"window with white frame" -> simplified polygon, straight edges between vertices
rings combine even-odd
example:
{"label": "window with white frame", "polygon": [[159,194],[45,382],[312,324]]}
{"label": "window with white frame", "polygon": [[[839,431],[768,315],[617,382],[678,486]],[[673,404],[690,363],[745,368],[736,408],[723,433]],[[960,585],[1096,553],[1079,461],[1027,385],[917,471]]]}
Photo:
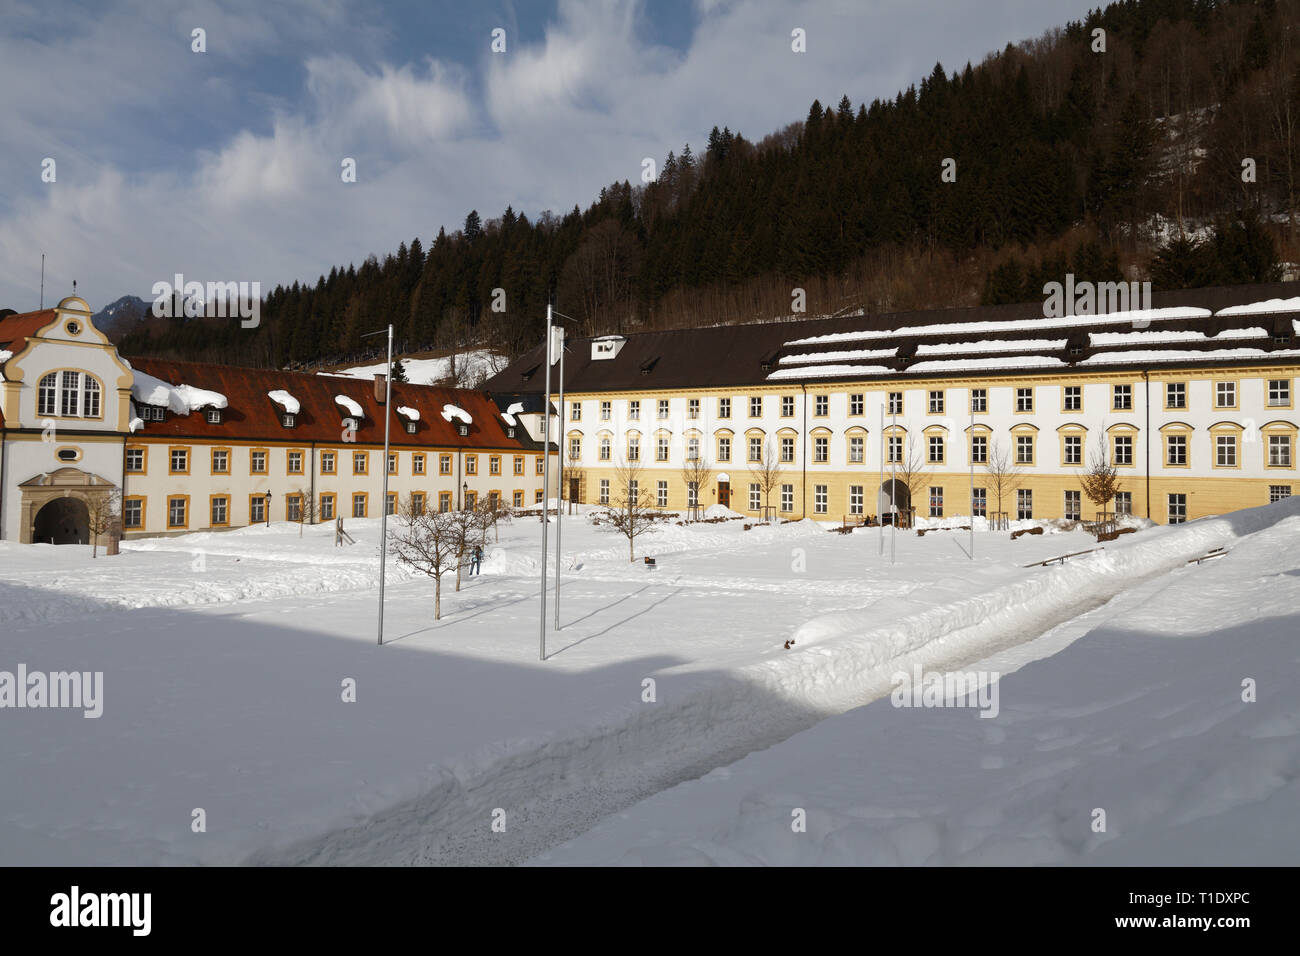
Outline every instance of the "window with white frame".
{"label": "window with white frame", "polygon": [[665,436],[658,436],[656,444],[656,460],[662,462],[668,461],[669,457],[669,439]]}
{"label": "window with white frame", "polygon": [[1236,382],[1221,382],[1215,382],[1215,408],[1234,408],[1236,405]]}
{"label": "window with white frame", "polygon": [[628,436],[628,448],[627,453],[629,461],[640,461],[640,441],[638,436]]}
{"label": "window with white frame", "polygon": [[1237,467],[1237,440],[1235,435],[1217,435],[1216,440],[1216,467]]}
{"label": "window with white frame", "polygon": [[943,488],[940,486],[931,486],[929,489],[929,515],[932,517],[942,517],[944,505],[943,496]]}
{"label": "window with white frame", "polygon": [[1270,467],[1291,467],[1292,461],[1292,438],[1288,435],[1270,435],[1268,439],[1268,462]]}
{"label": "window with white frame", "polygon": [[98,381],[88,373],[71,370],[66,370],[59,372],[52,372],[42,377],[38,384],[38,415],[47,416],[99,418],[101,411],[102,390]]}
{"label": "window with white frame", "polygon": [[887,461],[890,463],[898,463],[902,461],[902,436],[889,436],[887,446],[888,452]]}
{"label": "window with white frame", "polygon": [[640,408],[641,404],[640,400],[629,400],[628,405],[628,416],[629,420],[640,420]]}
{"label": "window with white frame", "polygon": [[1032,489],[1017,489],[1017,517],[1021,520],[1031,520],[1033,516],[1032,497]]}
{"label": "window with white frame", "polygon": [[697,398],[689,398],[687,404],[687,416],[691,419],[698,419],[700,412],[700,400]]}
{"label": "window with white frame", "polygon": [[125,454],[125,471],[131,473],[139,473],[145,471],[145,450],[142,448],[128,448]]}
{"label": "window with white frame", "polygon": [[1132,514],[1132,493],[1128,491],[1120,491],[1115,494],[1113,509],[1116,514]]}
{"label": "window with white frame", "polygon": [[612,402],[607,400],[600,401],[600,419],[603,421],[607,421],[611,420],[612,414]]}
{"label": "window with white frame", "polygon": [[1065,386],[1063,390],[1063,409],[1066,411],[1080,411],[1082,408],[1082,386]]}
{"label": "window with white frame", "polygon": [[987,517],[987,493],[985,487],[976,487],[972,489],[972,500],[971,504],[973,516],[978,517]]}
{"label": "window with white frame", "polygon": [[668,482],[664,480],[658,480],[656,490],[656,503],[658,508],[666,508],[668,505]]}
{"label": "window with white frame", "polygon": [[781,437],[780,450],[780,460],[784,463],[789,463],[794,461],[794,456],[795,448],[794,437]]}
{"label": "window with white frame", "polygon": [[1273,503],[1290,497],[1292,493],[1292,485],[1269,485],[1269,502]]}
{"label": "window with white frame", "polygon": [[928,409],[930,414],[942,414],[944,410],[944,392],[941,390],[930,390],[928,393]]}
{"label": "window with white frame", "polygon": [[987,389],[983,388],[972,388],[970,394],[970,411],[974,413],[983,413],[987,411]]}
{"label": "window with white frame", "polygon": [[602,505],[608,505],[610,500],[610,479],[600,479],[599,484],[598,499],[598,503]]}
{"label": "window with white frame", "polygon": [[1064,492],[1064,510],[1063,517],[1067,520],[1080,520],[1082,505],[1081,491],[1077,490],[1068,490]]}
{"label": "window with white frame", "polygon": [[859,436],[854,436],[849,438],[849,462],[855,464],[860,464],[864,462],[865,458],[865,442],[863,438]]}
{"label": "window with white frame", "polygon": [[749,413],[750,417],[762,417],[762,407],[763,401],[762,396],[751,396],[749,399]]}
{"label": "window with white frame", "polygon": [[1133,436],[1117,435],[1114,439],[1114,450],[1113,461],[1116,466],[1129,466],[1133,464]]}
{"label": "window with white frame", "polygon": [[1187,519],[1187,497],[1185,493],[1171,493],[1167,495],[1168,507],[1168,522],[1171,524],[1177,524],[1184,523]]}
{"label": "window with white frame", "polygon": [[944,460],[944,437],[938,435],[928,436],[928,461],[931,463],[942,463]]}
{"label": "window with white frame", "polygon": [[762,504],[762,493],[760,484],[756,483],[750,483],[749,487],[748,502],[748,510],[755,511],[761,510]]}
{"label": "window with white frame", "polygon": [[634,508],[638,503],[639,489],[639,480],[634,479],[628,482],[627,491],[628,504]]}
{"label": "window with white frame", "polygon": [[848,505],[849,515],[862,515],[864,512],[864,486],[860,485],[849,485]]}
{"label": "window with white frame", "polygon": [[697,507],[699,503],[699,486],[697,481],[687,481],[687,503],[688,507]]}
{"label": "window with white frame", "polygon": [[731,399],[728,397],[718,398],[718,417],[724,419],[729,419],[731,416]]}
{"label": "window with white frame", "polygon": [[1291,380],[1287,379],[1268,380],[1268,405],[1272,407],[1284,407],[1291,405]]}
{"label": "window with white frame", "polygon": [[794,486],[791,484],[781,484],[780,508],[782,512],[789,513],[793,511],[794,497]]}
{"label": "window with white frame", "polygon": [[571,461],[577,461],[581,459],[582,441],[580,437],[570,437],[569,457]]}
{"label": "window with white frame", "polygon": [[720,462],[730,462],[731,458],[731,438],[723,436],[718,439],[717,450],[718,448],[718,458]]}
{"label": "window with white frame", "polygon": [[826,463],[828,459],[829,440],[825,437],[814,437],[814,462],[819,463]]}
{"label": "window with white frame", "polygon": [[582,407],[580,403],[574,402],[571,406],[571,421],[577,422],[581,420]]}
{"label": "window with white frame", "polygon": [[794,397],[791,395],[783,395],[780,399],[781,417],[792,417],[795,413]]}
{"label": "window with white frame", "polygon": [[972,463],[979,464],[987,463],[988,459],[988,440],[987,436],[981,435],[973,435],[971,441],[971,457]]}
{"label": "window with white frame", "polygon": [[864,393],[851,393],[849,396],[849,415],[863,415],[865,408],[865,398]]}
{"label": "window with white frame", "polygon": [[1083,440],[1081,435],[1066,435],[1064,438],[1064,464],[1069,465],[1082,465],[1082,446]]}
{"label": "window with white frame", "polygon": [[700,457],[700,441],[698,437],[692,437],[687,440],[687,461],[698,461]]}
{"label": "window with white frame", "polygon": [[816,514],[826,514],[828,510],[828,486],[824,484],[816,484],[814,487],[814,508]]}
{"label": "window with white frame", "polygon": [[1171,382],[1166,384],[1166,408],[1171,409],[1185,409],[1187,406],[1187,396],[1186,383],[1180,382]]}
{"label": "window with white frame", "polygon": [[1113,386],[1113,410],[1132,410],[1132,386],[1128,384],[1117,384]]}
{"label": "window with white frame", "polygon": [[763,455],[763,439],[759,437],[750,437],[748,441],[748,460],[751,462],[761,462]]}
{"label": "window with white frame", "polygon": [[1166,436],[1166,464],[1170,466],[1184,466],[1188,465],[1187,436],[1179,434]]}
{"label": "window with white frame", "polygon": [[601,436],[599,444],[599,459],[602,461],[609,461],[611,457],[611,439],[607,436]]}
{"label": "window with white frame", "polygon": [[887,414],[894,415],[903,414],[903,393],[892,391],[888,393],[887,402]]}
{"label": "window with white frame", "polygon": [[1018,464],[1033,464],[1034,458],[1034,439],[1032,435],[1018,435],[1016,438],[1016,460]]}
{"label": "window with white frame", "polygon": [[1016,410],[1019,412],[1032,412],[1034,407],[1033,400],[1033,388],[1016,388]]}
{"label": "window with white frame", "polygon": [[816,395],[814,403],[814,413],[815,417],[825,417],[829,415],[829,397],[826,395]]}
{"label": "window with white frame", "polygon": [[181,497],[171,497],[168,502],[169,513],[168,514],[168,523],[170,527],[182,527],[186,525],[186,509],[187,503],[185,498]]}
{"label": "window with white frame", "polygon": [[657,401],[657,416],[659,420],[665,420],[669,418],[670,412],[670,404],[668,399],[661,399]]}

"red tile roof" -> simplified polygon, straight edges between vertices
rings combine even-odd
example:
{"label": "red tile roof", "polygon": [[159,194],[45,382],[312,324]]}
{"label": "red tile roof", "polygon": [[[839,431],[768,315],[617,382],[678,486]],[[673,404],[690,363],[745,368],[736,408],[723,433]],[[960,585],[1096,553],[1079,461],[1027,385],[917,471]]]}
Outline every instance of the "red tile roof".
{"label": "red tile roof", "polygon": [[39,330],[53,321],[57,314],[54,308],[32,312],[15,314],[0,319],[0,349],[16,352],[27,337],[35,335]]}
{"label": "red tile roof", "polygon": [[[168,436],[216,441],[225,440],[342,443],[343,421],[350,414],[333,400],[336,395],[345,395],[360,405],[365,415],[357,424],[355,443],[383,444],[384,434],[383,406],[374,400],[373,380],[144,358],[128,359],[135,369],[177,386],[183,384],[224,394],[229,402],[220,424],[209,424],[202,410],[179,416],[169,412],[164,422],[146,422],[137,436]],[[484,392],[394,382],[391,407],[411,406],[421,414],[414,435],[405,431],[405,420],[394,411],[390,432],[392,446],[438,446],[541,451],[521,426],[510,439],[498,408]],[[285,427],[280,421],[281,407],[267,396],[273,390],[285,390],[300,402],[300,410],[294,427]],[[469,413],[473,420],[465,438],[441,414],[445,404],[455,404]]]}

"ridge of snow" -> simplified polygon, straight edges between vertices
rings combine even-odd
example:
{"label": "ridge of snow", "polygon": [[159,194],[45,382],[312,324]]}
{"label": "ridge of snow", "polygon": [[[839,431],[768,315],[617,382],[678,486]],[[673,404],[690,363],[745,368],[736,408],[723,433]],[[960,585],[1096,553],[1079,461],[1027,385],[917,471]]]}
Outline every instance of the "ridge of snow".
{"label": "ridge of snow", "polygon": [[1227,307],[1218,311],[1215,315],[1222,316],[1253,315],[1280,312],[1300,311],[1300,296],[1286,299],[1278,298],[1240,305]]}
{"label": "ridge of snow", "polygon": [[279,389],[270,391],[267,394],[273,401],[282,406],[285,411],[290,414],[298,414],[300,410],[300,404],[298,400],[285,390]]}
{"label": "ridge of snow", "polygon": [[182,384],[177,386],[140,371],[133,369],[132,395],[137,403],[166,407],[175,414],[188,414],[206,407],[227,408],[228,400],[223,394]]}
{"label": "ridge of snow", "polygon": [[335,403],[342,406],[353,417],[359,419],[364,417],[363,410],[359,403],[345,395],[337,394],[334,398]]}
{"label": "ridge of snow", "polygon": [[441,413],[443,418],[449,422],[454,420],[458,420],[466,424],[472,423],[472,418],[469,413],[458,406],[449,403],[444,405]]}
{"label": "ridge of snow", "polygon": [[420,414],[418,410],[407,406],[398,406],[397,411],[398,413],[407,417],[414,421],[420,421]]}

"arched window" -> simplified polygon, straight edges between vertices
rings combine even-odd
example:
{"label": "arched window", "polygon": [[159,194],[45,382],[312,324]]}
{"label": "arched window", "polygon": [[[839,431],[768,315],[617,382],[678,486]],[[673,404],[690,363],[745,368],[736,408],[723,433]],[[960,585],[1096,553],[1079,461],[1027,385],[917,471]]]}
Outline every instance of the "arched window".
{"label": "arched window", "polygon": [[88,373],[72,370],[64,370],[49,373],[41,378],[38,385],[38,415],[48,416],[98,418],[101,414],[102,388],[99,382]]}

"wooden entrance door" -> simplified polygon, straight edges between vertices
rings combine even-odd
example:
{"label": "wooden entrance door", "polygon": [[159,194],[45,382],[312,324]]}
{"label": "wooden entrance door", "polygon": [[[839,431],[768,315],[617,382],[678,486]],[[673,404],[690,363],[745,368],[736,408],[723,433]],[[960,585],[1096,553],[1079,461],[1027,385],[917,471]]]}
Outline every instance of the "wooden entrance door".
{"label": "wooden entrance door", "polygon": [[718,504],[729,508],[730,498],[730,490],[729,481],[719,481],[717,491]]}
{"label": "wooden entrance door", "polygon": [[571,503],[581,503],[580,498],[580,479],[572,476],[569,480],[569,493],[568,498]]}

